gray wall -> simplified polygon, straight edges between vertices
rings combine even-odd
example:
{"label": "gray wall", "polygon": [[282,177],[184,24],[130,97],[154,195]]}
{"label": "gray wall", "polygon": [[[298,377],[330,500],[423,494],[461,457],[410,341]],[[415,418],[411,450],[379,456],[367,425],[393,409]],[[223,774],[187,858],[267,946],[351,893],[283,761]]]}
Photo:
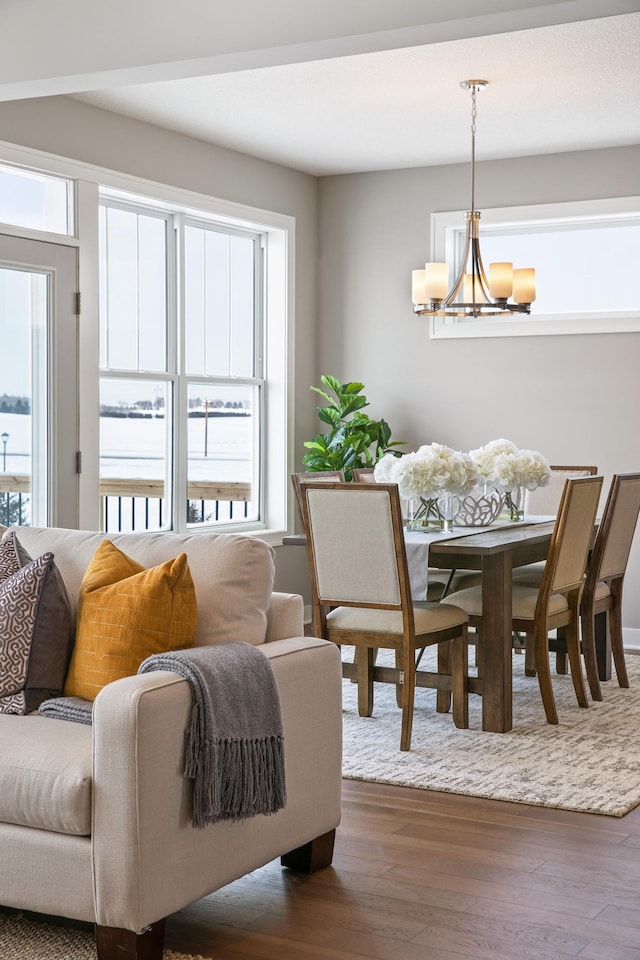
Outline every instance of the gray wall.
{"label": "gray wall", "polygon": [[[65,97],[0,102],[0,140],[97,165],[117,171],[296,217],[295,340],[295,409],[302,411],[296,418],[295,447],[298,451],[315,427],[309,388],[315,377],[314,343],[316,316],[317,206],[318,183],[314,177],[274,164],[265,162],[99,109]],[[306,593],[310,588],[305,559],[295,548],[277,547],[277,588],[285,591]]]}
{"label": "gray wall", "polygon": [[[466,450],[499,435],[541,450],[554,462],[597,463],[608,479],[613,472],[640,469],[640,432],[635,424],[640,406],[640,334],[628,335],[429,341],[426,322],[411,313],[409,272],[428,258],[429,217],[433,210],[461,209],[467,202],[469,165],[333,177],[321,180],[60,97],[0,103],[0,131],[3,140],[296,217],[295,435],[296,467],[300,468],[304,441],[318,432],[310,386],[323,373],[364,381],[372,416],[385,416],[408,448],[435,439]],[[478,163],[477,192],[480,208],[640,194],[640,148],[621,149]],[[308,574],[299,547],[277,549],[277,589],[309,594]],[[625,625],[640,629],[640,535],[634,547],[625,606]]]}
{"label": "gray wall", "polygon": [[[407,449],[435,440],[465,451],[496,437],[508,437],[519,445],[541,450],[553,463],[596,463],[608,482],[613,472],[640,470],[640,334],[626,334],[448,340],[429,340],[428,321],[411,313],[410,272],[429,258],[430,213],[464,208],[468,197],[468,165],[447,166],[325,178],[320,181],[320,244],[318,350],[316,372],[364,382],[372,416],[384,416],[392,426],[395,439],[407,440]],[[635,147],[478,163],[476,182],[479,208],[633,195],[640,195],[640,149]],[[633,548],[625,601],[625,626],[640,628],[640,531]]]}

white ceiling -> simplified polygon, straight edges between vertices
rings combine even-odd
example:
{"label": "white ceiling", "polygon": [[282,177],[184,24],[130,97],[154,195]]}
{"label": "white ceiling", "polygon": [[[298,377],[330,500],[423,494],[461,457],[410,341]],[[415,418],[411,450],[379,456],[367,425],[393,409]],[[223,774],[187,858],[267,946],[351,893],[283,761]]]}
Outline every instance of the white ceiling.
{"label": "white ceiling", "polygon": [[490,87],[478,94],[477,158],[488,159],[640,143],[640,12],[619,16],[377,52],[124,87],[74,95],[91,104],[316,175],[376,170],[457,162],[470,158],[470,94],[460,89],[459,81],[472,78],[489,79]]}
{"label": "white ceiling", "polygon": [[314,5],[295,0],[237,0],[232,4],[214,0],[67,0],[0,0],[0,100],[65,95],[179,132],[318,175],[468,161],[470,146],[470,96],[459,88],[460,80],[486,78],[491,85],[479,95],[478,160],[640,143],[640,0],[327,0]]}

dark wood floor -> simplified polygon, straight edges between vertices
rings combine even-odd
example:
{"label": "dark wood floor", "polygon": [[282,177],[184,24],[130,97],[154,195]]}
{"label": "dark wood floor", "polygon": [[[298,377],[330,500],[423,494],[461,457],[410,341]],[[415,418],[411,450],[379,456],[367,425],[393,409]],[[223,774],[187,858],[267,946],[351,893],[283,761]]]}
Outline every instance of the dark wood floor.
{"label": "dark wood floor", "polygon": [[640,960],[640,807],[623,818],[612,818],[345,780],[343,822],[339,829],[333,867],[312,876],[299,876],[273,863],[174,915],[168,925],[167,946],[221,960],[353,960],[367,957],[382,960],[558,960],[571,957],[587,960]]}

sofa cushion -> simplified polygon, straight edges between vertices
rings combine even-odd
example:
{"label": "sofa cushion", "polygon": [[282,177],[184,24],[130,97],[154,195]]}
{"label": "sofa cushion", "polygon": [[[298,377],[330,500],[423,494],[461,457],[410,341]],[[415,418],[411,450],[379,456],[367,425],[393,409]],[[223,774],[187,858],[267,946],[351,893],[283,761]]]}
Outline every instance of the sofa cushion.
{"label": "sofa cushion", "polygon": [[[160,563],[184,551],[187,555],[196,593],[198,620],[195,643],[199,645],[237,640],[259,645],[265,641],[268,611],[275,578],[274,550],[264,540],[240,534],[219,534],[204,532],[186,535],[144,532],[108,535],[114,544],[145,567]],[[25,528],[18,529],[19,539],[33,555],[46,550],[53,550],[74,610],[77,603],[81,580],[94,552],[106,535],[101,533],[53,528]]]}
{"label": "sofa cushion", "polygon": [[146,569],[107,540],[103,540],[88,567],[81,585],[75,644],[64,689],[65,695],[93,700],[104,686],[115,680],[135,674],[142,661],[154,654],[193,646],[197,620],[195,592],[185,552],[155,567]]}
{"label": "sofa cushion", "polygon": [[67,834],[82,836],[90,835],[91,824],[92,730],[89,726],[55,720],[36,715],[20,716],[0,715],[0,822],[10,823]]}
{"label": "sofa cushion", "polygon": [[34,561],[19,543],[11,530],[0,543],[0,617],[2,621],[0,632],[0,712],[24,713],[36,709],[43,700],[60,694],[64,681],[72,642],[70,609],[65,587],[50,552]]}

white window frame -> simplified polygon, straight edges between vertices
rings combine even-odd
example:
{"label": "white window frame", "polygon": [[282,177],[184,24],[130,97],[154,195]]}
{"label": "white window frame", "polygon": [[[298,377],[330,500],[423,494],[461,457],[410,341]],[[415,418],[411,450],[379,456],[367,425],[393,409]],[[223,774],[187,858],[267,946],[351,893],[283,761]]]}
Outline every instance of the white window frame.
{"label": "white window frame", "polygon": [[[582,313],[536,314],[534,301],[530,315],[519,314],[492,318],[466,318],[430,317],[430,339],[442,339],[590,334],[640,332],[640,305],[638,310]],[[563,227],[568,224],[592,221],[631,220],[640,218],[640,197],[629,197],[489,209],[481,211],[480,232],[480,246],[482,250],[482,226],[505,228],[553,226]],[[465,210],[431,214],[431,248],[433,260],[455,264],[459,235],[465,230]]]}
{"label": "white window frame", "polygon": [[[261,426],[263,471],[261,515],[264,519],[255,523],[225,524],[225,533],[234,530],[258,536],[276,546],[289,528],[288,505],[289,478],[294,460],[294,365],[293,342],[295,292],[295,217],[265,210],[133,176],[85,163],[0,141],[0,160],[75,181],[74,237],[65,240],[79,247],[79,284],[82,296],[82,310],[79,332],[79,444],[83,465],[80,484],[79,527],[99,530],[99,405],[98,324],[99,302],[98,208],[101,189],[125,200],[131,197],[143,198],[147,206],[165,209],[172,205],[187,216],[197,219],[204,214],[218,221],[262,234],[265,239],[263,283],[265,321],[262,357],[265,421]],[[5,232],[41,239],[52,235],[17,228]],[[189,527],[189,533],[222,531],[221,525],[214,526]]]}

